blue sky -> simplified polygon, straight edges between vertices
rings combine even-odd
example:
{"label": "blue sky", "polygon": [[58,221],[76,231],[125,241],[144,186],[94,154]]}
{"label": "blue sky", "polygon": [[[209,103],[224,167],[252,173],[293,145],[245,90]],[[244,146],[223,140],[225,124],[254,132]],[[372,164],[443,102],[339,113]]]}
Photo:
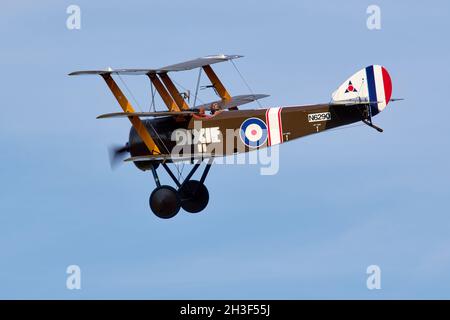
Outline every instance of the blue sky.
{"label": "blue sky", "polygon": [[[0,14],[2,113],[0,120],[1,163],[0,176],[0,298],[60,298],[64,299],[125,298],[285,299],[316,298],[450,298],[449,136],[447,91],[450,68],[448,39],[450,4],[446,1],[433,1],[423,4],[400,1],[230,1],[222,2],[202,1],[107,1],[28,1],[3,2]],[[205,55],[223,53],[246,55],[236,62],[255,92],[272,94],[261,103],[270,106],[326,102],[340,83],[357,70],[371,64],[383,64],[390,72],[394,87],[393,96],[407,99],[390,105],[374,122],[386,130],[382,135],[366,125],[312,136],[281,146],[280,172],[273,176],[260,176],[258,166],[214,166],[206,182],[211,196],[207,210],[195,216],[184,213],[169,221],[159,220],[148,209],[148,197],[154,185],[151,175],[126,164],[114,172],[109,168],[106,146],[127,141],[129,123],[121,120],[101,121],[94,118],[98,114],[120,110],[101,78],[70,78],[67,73],[80,69],[112,67],[157,67]],[[229,63],[215,67],[232,94],[249,93]],[[149,86],[146,78],[126,78],[143,110],[149,107]],[[82,269],[82,290],[66,290],[66,266],[77,263]],[[372,3],[381,7],[382,30],[371,31],[366,28],[366,7]],[[81,30],[66,29],[66,7],[72,3],[81,6]],[[366,268],[374,263],[382,269],[381,290],[366,289]],[[196,72],[174,75],[176,81],[193,89]]]}

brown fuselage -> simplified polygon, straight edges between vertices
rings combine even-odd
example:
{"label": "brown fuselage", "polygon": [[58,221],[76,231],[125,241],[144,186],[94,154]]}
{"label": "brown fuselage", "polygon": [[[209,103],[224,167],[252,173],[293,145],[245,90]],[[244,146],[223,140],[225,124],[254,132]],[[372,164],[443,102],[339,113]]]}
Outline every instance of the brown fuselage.
{"label": "brown fuselage", "polygon": [[[171,154],[179,141],[175,139],[177,135],[175,131],[183,133],[192,134],[193,139],[189,141],[189,147],[179,154],[188,153],[197,154],[202,153],[217,156],[225,156],[254,150],[289,141],[308,135],[364,120],[368,117],[368,106],[364,105],[351,106],[343,105],[320,104],[318,105],[296,106],[261,109],[222,111],[210,117],[187,116],[173,117],[166,117],[151,119],[144,122],[149,132],[163,154]],[[266,126],[268,139],[261,139],[261,144],[248,146],[245,141],[245,133],[242,127],[247,119],[259,119],[262,127]],[[132,127],[129,138],[130,152],[133,157],[149,155],[148,149]],[[194,132],[199,132],[204,128],[205,135],[203,143],[196,141]],[[149,168],[145,163],[135,163],[139,168],[145,170]],[[209,135],[220,132],[220,137],[215,139]],[[250,136],[254,131],[247,132]],[[202,143],[205,146],[197,146]]]}

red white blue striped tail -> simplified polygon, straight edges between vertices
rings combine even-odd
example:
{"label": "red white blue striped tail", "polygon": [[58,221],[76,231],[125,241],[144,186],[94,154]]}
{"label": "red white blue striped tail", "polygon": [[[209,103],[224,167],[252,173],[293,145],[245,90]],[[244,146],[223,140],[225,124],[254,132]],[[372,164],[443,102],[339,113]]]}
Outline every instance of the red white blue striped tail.
{"label": "red white blue striped tail", "polygon": [[361,99],[367,101],[372,101],[371,106],[372,116],[384,110],[391,98],[392,90],[392,84],[390,76],[387,70],[383,66],[377,65],[372,65],[360,70],[344,82],[339,87],[332,95],[332,100],[336,102]]}

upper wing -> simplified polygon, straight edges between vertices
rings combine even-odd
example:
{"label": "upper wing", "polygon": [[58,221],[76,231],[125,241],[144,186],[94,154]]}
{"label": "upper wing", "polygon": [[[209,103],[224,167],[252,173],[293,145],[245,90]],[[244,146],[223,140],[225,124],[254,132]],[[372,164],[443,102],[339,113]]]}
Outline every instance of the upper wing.
{"label": "upper wing", "polygon": [[197,68],[221,62],[223,62],[243,57],[244,56],[238,55],[227,55],[221,54],[219,55],[212,55],[199,58],[171,65],[156,69],[113,69],[109,68],[104,70],[95,70],[77,71],[69,73],[70,76],[83,75],[98,75],[107,74],[130,75],[138,75],[157,74],[171,72],[191,70]]}
{"label": "upper wing", "polygon": [[198,111],[160,111],[158,112],[122,112],[110,113],[104,114],[97,116],[97,119],[113,118],[134,117],[152,117],[173,116],[187,116],[198,113]]}
{"label": "upper wing", "polygon": [[159,69],[161,73],[162,72],[184,71],[190,70],[201,67],[214,64],[231,60],[243,57],[242,55],[227,55],[222,54],[218,55],[212,55],[199,58],[180,63],[167,66]]}

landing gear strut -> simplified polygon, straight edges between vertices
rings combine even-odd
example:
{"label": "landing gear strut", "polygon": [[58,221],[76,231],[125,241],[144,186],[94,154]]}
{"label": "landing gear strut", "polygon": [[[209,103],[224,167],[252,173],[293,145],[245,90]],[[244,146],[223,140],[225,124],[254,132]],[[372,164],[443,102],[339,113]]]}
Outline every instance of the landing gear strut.
{"label": "landing gear strut", "polygon": [[373,125],[372,118],[372,110],[371,105],[369,105],[365,108],[367,108],[365,112],[366,116],[366,118],[361,121],[370,127],[374,128],[376,130],[381,133],[383,132],[383,129],[379,127],[374,124]]}
{"label": "landing gear strut", "polygon": [[161,164],[175,183],[178,189],[168,185],[161,185],[156,169],[158,168],[158,164],[151,165],[151,168],[156,187],[150,195],[149,204],[151,209],[156,216],[163,219],[168,219],[173,217],[178,213],[181,208],[190,213],[196,213],[205,209],[209,201],[209,194],[208,190],[204,184],[204,182],[212,164],[212,159],[206,165],[201,177],[200,180],[191,180],[192,177],[200,165],[201,161],[196,163],[182,183],[175,176],[166,163]]}

